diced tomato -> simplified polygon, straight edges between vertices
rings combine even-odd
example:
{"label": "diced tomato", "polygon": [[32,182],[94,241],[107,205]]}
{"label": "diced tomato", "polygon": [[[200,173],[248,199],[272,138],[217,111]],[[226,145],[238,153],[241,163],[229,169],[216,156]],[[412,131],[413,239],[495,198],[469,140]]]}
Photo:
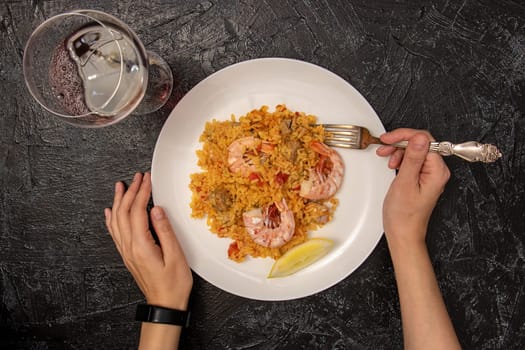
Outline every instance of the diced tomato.
{"label": "diced tomato", "polygon": [[265,182],[263,181],[262,180],[259,173],[257,173],[253,172],[248,175],[248,179],[253,182],[257,182],[257,185],[261,187],[265,185]]}
{"label": "diced tomato", "polygon": [[236,241],[235,241],[231,243],[228,249],[228,256],[231,257],[238,254],[240,251],[240,250]]}
{"label": "diced tomato", "polygon": [[282,186],[287,180],[289,178],[289,174],[284,173],[280,172],[278,172],[275,176],[275,181],[277,184]]}
{"label": "diced tomato", "polygon": [[258,173],[253,172],[249,174],[248,179],[251,181],[255,181],[260,180],[260,177]]}

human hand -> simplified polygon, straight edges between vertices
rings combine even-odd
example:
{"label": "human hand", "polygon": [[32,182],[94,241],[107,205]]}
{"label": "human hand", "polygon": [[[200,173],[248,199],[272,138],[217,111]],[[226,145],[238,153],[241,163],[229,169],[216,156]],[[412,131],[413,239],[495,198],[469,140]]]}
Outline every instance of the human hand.
{"label": "human hand", "polygon": [[424,243],[428,222],[434,207],[450,176],[450,171],[440,155],[428,152],[428,143],[433,139],[429,132],[410,129],[398,129],[381,135],[381,139],[385,144],[390,144],[404,140],[408,140],[408,147],[404,150],[389,146],[382,146],[377,149],[378,156],[390,156],[389,167],[393,169],[399,169],[398,175],[393,181],[385,198],[383,206],[383,221],[385,233],[389,242],[410,243]]}
{"label": "human hand", "polygon": [[186,310],[193,282],[192,275],[184,255],[169,221],[161,207],[153,207],[150,214],[153,226],[161,245],[157,245],[149,229],[148,221],[147,206],[151,193],[151,175],[137,173],[127,191],[126,191],[122,182],[116,182],[115,187],[115,193],[112,209],[105,208],[105,219],[106,225],[125,264],[146,298],[148,304],[182,310]]}

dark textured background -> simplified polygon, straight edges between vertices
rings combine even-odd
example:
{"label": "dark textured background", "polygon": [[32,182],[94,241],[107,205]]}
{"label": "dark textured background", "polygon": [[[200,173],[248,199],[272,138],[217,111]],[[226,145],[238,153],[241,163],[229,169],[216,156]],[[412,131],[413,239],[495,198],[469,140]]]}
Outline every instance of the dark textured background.
{"label": "dark textured background", "polygon": [[[472,164],[456,159],[446,159],[453,175],[435,211],[428,234],[429,248],[444,297],[464,349],[523,349],[525,345],[525,117],[525,2],[516,0],[410,1],[374,0],[157,1],[4,1],[0,6],[0,348],[55,349],[110,349],[133,348],[137,343],[139,326],[133,320],[134,308],[143,298],[121,261],[103,225],[103,208],[111,204],[113,182],[130,179],[136,170],[148,170],[157,135],[169,113],[169,105],[153,115],[131,117],[117,125],[95,131],[69,127],[43,111],[29,96],[22,78],[23,47],[32,30],[46,18],[69,9],[93,7],[116,15],[135,29],[148,48],[163,55],[175,73],[176,87],[170,106],[203,78],[225,66],[247,59],[272,56],[296,58],[324,66],[353,84],[377,111],[386,128],[408,127],[429,129],[437,139],[454,141],[476,140],[498,144],[505,156],[492,165]],[[196,277],[192,300],[193,322],[185,333],[181,349],[402,349],[402,338],[399,307],[390,258],[384,238],[366,262],[352,275],[329,290],[307,298],[284,302],[257,302],[233,296]]]}

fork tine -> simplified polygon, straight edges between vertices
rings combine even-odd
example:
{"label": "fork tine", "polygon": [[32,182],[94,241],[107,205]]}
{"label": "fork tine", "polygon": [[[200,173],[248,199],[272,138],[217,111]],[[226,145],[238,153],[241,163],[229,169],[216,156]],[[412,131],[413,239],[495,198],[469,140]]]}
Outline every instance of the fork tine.
{"label": "fork tine", "polygon": [[360,148],[358,144],[354,142],[347,140],[343,140],[337,141],[329,139],[325,139],[324,143],[328,146],[333,147],[337,147],[351,149],[358,149]]}
{"label": "fork tine", "polygon": [[345,124],[322,124],[326,132],[325,139],[325,143],[329,146],[334,147],[338,147],[352,149],[359,149],[361,148],[360,144],[362,128],[358,126]]}
{"label": "fork tine", "polygon": [[326,130],[328,136],[332,136],[336,137],[340,136],[345,137],[351,137],[355,138],[359,137],[359,134],[352,131],[334,131]]}
{"label": "fork tine", "polygon": [[325,129],[335,129],[355,130],[358,132],[360,131],[361,127],[359,126],[344,124],[322,124]]}
{"label": "fork tine", "polygon": [[359,132],[357,132],[350,130],[349,131],[345,130],[332,130],[328,129],[327,131],[325,128],[325,132],[329,134],[335,135],[350,136],[358,137],[359,136]]}
{"label": "fork tine", "polygon": [[336,134],[338,135],[325,135],[325,140],[328,140],[338,142],[351,142],[356,143],[358,140],[357,136],[350,136],[342,135]]}
{"label": "fork tine", "polygon": [[329,124],[328,126],[324,126],[325,131],[330,135],[343,136],[351,136],[358,137],[360,133],[360,128],[358,127],[354,127],[350,125],[344,125],[340,126],[335,124]]}

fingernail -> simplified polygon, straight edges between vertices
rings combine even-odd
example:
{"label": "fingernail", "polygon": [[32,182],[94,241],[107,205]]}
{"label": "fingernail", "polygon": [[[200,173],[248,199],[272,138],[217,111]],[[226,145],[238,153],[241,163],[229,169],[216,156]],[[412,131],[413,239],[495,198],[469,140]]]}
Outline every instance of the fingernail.
{"label": "fingernail", "polygon": [[134,182],[138,180],[141,174],[140,173],[136,173],[134,176],[133,181]]}
{"label": "fingernail", "polygon": [[151,211],[152,215],[155,220],[162,220],[165,216],[164,211],[159,207],[153,207]]}
{"label": "fingernail", "polygon": [[409,144],[411,144],[412,148],[417,151],[421,151],[427,148],[428,148],[428,139],[425,137],[421,135],[416,135],[418,136],[414,137],[410,140],[409,139]]}
{"label": "fingernail", "polygon": [[412,149],[413,148],[415,150],[420,151],[424,149],[425,147],[425,143],[415,142],[414,141]]}

